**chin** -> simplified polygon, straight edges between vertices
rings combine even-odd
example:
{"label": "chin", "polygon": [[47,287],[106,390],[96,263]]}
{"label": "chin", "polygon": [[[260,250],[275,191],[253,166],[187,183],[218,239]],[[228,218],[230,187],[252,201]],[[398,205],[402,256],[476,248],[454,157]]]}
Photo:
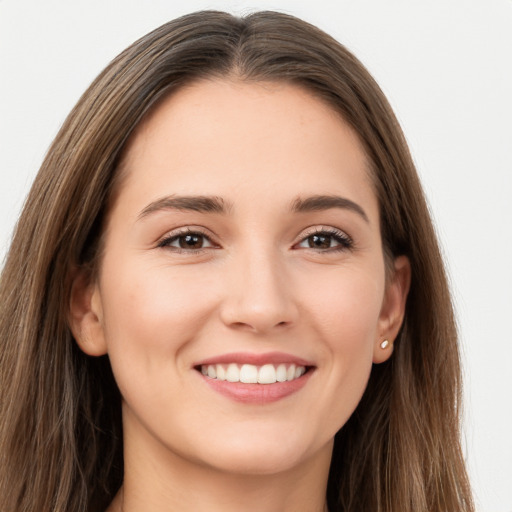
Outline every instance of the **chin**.
{"label": "chin", "polygon": [[[231,438],[230,442],[216,443],[214,447],[202,452],[202,461],[210,467],[224,472],[242,475],[271,475],[286,472],[298,467],[310,458],[313,454],[323,450],[321,446],[313,446],[304,439],[293,439],[288,431],[282,436],[271,438],[262,436],[258,438],[256,436]],[[332,443],[328,442],[326,447],[329,458],[332,450]]]}
{"label": "chin", "polygon": [[303,457],[299,456],[295,453],[253,453],[251,449],[249,452],[232,454],[224,458],[217,458],[214,465],[212,463],[211,467],[224,472],[239,475],[273,475],[289,471],[298,466],[302,463]]}

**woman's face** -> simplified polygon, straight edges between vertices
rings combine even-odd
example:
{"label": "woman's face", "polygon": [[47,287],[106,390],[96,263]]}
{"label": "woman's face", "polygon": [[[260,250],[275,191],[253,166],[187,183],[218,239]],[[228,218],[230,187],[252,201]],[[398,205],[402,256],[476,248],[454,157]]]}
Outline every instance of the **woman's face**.
{"label": "woman's face", "polygon": [[397,272],[386,281],[377,203],[364,153],[356,135],[331,108],[297,86],[280,83],[251,84],[216,80],[196,83],[171,96],[140,126],[131,141],[122,166],[125,176],[107,222],[104,251],[98,281],[83,289],[77,283],[72,304],[73,327],[83,351],[93,355],[108,353],[123,399],[123,420],[127,447],[146,456],[171,459],[175,457],[213,468],[244,473],[270,473],[285,470],[319,457],[329,460],[333,437],[355,409],[366,386],[373,362],[383,362],[392,352],[379,346],[384,338],[394,339],[401,321],[407,285],[407,263],[397,259]]}

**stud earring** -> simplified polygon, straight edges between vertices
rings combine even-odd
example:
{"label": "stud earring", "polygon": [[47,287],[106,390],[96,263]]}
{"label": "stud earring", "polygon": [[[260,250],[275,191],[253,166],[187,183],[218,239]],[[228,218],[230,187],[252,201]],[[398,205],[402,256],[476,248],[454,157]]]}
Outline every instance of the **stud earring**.
{"label": "stud earring", "polygon": [[390,344],[390,342],[386,339],[382,341],[380,345],[381,349],[387,349]]}

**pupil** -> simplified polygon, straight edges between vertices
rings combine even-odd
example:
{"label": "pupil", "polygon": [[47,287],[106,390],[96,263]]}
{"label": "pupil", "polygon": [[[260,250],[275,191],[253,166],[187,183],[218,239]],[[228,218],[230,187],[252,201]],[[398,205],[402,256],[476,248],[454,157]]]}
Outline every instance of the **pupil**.
{"label": "pupil", "polygon": [[319,248],[329,248],[330,246],[330,236],[322,235],[314,235],[310,237],[310,247]]}
{"label": "pupil", "polygon": [[202,246],[202,237],[199,235],[185,235],[181,237],[180,238],[180,247],[183,248],[201,248]]}

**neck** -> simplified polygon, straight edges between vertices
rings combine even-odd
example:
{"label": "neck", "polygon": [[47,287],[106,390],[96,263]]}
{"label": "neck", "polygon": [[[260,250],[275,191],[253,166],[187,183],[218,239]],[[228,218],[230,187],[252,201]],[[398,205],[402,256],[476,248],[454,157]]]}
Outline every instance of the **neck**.
{"label": "neck", "polygon": [[242,510],[250,512],[322,512],[326,511],[325,500],[328,475],[332,448],[332,443],[326,446],[312,457],[297,466],[271,474],[244,474],[223,471],[191,461],[162,449],[162,447],[134,446],[125,437],[125,473],[123,486],[107,512],[167,512],[177,510],[184,512],[207,510],[211,512],[238,512]]}
{"label": "neck", "polygon": [[130,480],[126,481],[107,512],[168,512],[176,510],[183,512],[206,510],[210,512],[238,512],[242,510],[253,512],[324,512],[328,510],[325,501],[325,492],[311,494],[304,492],[304,486],[294,480],[293,484],[278,476],[266,479],[254,479],[250,482],[234,475],[225,475],[225,479],[210,480],[211,485],[203,487],[192,482],[180,489],[175,485],[167,485],[161,492],[156,494],[147,489],[139,489],[131,484]]}

